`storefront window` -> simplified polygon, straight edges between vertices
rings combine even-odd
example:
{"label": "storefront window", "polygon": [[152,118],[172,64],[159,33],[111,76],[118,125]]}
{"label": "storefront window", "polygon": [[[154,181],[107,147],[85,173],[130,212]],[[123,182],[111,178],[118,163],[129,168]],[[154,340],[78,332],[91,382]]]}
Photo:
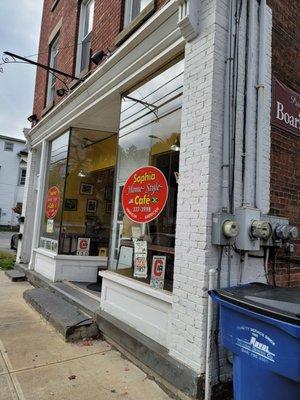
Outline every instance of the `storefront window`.
{"label": "storefront window", "polygon": [[[122,105],[119,139],[118,168],[114,222],[114,236],[112,243],[111,259],[118,273],[155,286],[151,276],[152,263],[160,257],[163,263],[164,275],[163,281],[160,285],[160,289],[172,290],[173,278],[175,234],[177,203],[177,184],[179,172],[182,80],[183,76],[183,61],[179,61],[125,96]],[[168,194],[165,205],[157,217],[146,223],[135,222],[125,214],[122,204],[122,192],[125,182],[133,172],[144,166],[154,166],[163,174],[167,182]],[[147,267],[143,277],[136,277],[135,270],[135,240],[146,242],[147,250]],[[151,199],[155,202],[155,197]]]}
{"label": "storefront window", "polygon": [[40,243],[40,247],[62,254],[85,256],[108,256],[113,197],[114,171],[116,161],[117,139],[116,134],[109,132],[102,132],[72,128],[70,134],[65,134],[52,142],[47,186],[45,202],[45,213]]}
{"label": "storefront window", "polygon": [[[116,161],[117,135],[109,132],[102,133],[85,130],[87,131],[73,129],[71,133],[68,167],[68,172],[65,191],[60,243],[60,254],[66,254],[79,255],[83,254],[93,256],[108,256],[111,220],[114,178],[114,170]],[[87,245],[87,249],[80,249],[80,241]]]}
{"label": "storefront window", "polygon": [[40,241],[40,247],[44,248],[47,250],[57,253],[60,230],[61,217],[62,213],[62,206],[64,191],[67,161],[69,140],[69,131],[51,142],[50,149],[47,182],[45,193],[45,204],[42,219]]}

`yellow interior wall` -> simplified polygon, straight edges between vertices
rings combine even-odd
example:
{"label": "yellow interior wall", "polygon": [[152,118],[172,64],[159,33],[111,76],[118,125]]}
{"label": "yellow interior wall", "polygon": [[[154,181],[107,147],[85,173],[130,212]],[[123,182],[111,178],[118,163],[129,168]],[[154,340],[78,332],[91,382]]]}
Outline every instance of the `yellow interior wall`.
{"label": "yellow interior wall", "polygon": [[[92,175],[93,172],[114,168],[116,161],[116,156],[117,138],[115,136],[106,140],[87,147],[85,150],[86,154],[82,170],[90,174],[83,178],[79,177],[78,173],[81,169],[79,163],[74,170],[74,168],[70,168],[71,172],[68,174],[65,194],[65,198],[73,199],[77,199],[77,211],[68,211],[64,210],[63,217],[63,225],[67,232],[85,233],[85,226],[86,216],[99,217],[103,225],[109,225],[111,214],[105,212],[106,203],[107,203],[104,197],[105,188],[102,183],[96,183],[97,176],[96,173]],[[97,208],[97,212],[90,214],[86,212],[87,200],[89,199],[93,199],[98,201]],[[80,194],[80,187],[81,183],[86,183],[94,185],[93,194],[89,195]],[[71,147],[70,154],[72,151]]]}
{"label": "yellow interior wall", "polygon": [[88,147],[89,152],[87,156],[92,160],[88,168],[88,172],[93,171],[110,168],[115,166],[116,160],[116,152],[117,140],[116,135],[102,142],[100,142]]}

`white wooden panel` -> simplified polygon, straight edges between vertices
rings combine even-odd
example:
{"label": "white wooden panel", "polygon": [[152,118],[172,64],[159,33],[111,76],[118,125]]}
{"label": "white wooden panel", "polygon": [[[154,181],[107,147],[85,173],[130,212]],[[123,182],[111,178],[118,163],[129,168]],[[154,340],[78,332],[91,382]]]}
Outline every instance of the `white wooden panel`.
{"label": "white wooden panel", "polygon": [[164,346],[167,346],[167,339],[166,341],[169,323],[169,314],[172,307],[171,303],[165,301],[148,294],[133,289],[103,277],[101,301],[101,309],[129,325],[138,331],[149,337]]}

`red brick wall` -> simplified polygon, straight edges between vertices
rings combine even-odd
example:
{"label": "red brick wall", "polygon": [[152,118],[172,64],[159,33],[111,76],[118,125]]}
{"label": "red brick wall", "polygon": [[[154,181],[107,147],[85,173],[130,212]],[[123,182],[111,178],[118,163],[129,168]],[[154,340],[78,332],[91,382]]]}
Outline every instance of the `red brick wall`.
{"label": "red brick wall", "polygon": [[[271,212],[277,215],[289,218],[291,224],[297,225],[300,233],[300,139],[285,131],[271,126]],[[291,88],[300,93],[300,0],[269,0],[268,3],[272,9],[273,13],[272,51],[272,72],[278,79]],[[278,285],[283,285],[300,286],[300,263],[294,262],[284,262],[281,258],[277,264],[276,279]],[[295,241],[295,252],[289,256],[290,261],[298,257],[300,262],[300,240]],[[280,251],[278,256],[285,256],[284,251]]]}
{"label": "red brick wall", "polygon": [[[47,65],[49,56],[48,51],[48,39],[52,31],[62,17],[62,26],[59,36],[59,48],[57,69],[61,70],[72,75],[75,71],[76,44],[77,40],[77,33],[79,14],[79,2],[76,0],[60,0],[53,11],[50,10],[55,0],[44,0],[44,4],[39,49],[39,62]],[[122,0],[95,0],[93,29],[91,45],[92,51],[102,50],[106,51],[108,49],[112,51],[115,49],[114,42],[122,27]],[[33,113],[37,115],[39,121],[42,117],[42,112],[45,107],[45,103],[47,80],[47,71],[37,68]],[[156,5],[157,9],[161,8],[168,0],[157,0]],[[64,87],[62,83],[57,80],[56,88]],[[55,104],[62,100],[62,98],[55,96]],[[96,65],[91,65],[92,70],[96,68]]]}

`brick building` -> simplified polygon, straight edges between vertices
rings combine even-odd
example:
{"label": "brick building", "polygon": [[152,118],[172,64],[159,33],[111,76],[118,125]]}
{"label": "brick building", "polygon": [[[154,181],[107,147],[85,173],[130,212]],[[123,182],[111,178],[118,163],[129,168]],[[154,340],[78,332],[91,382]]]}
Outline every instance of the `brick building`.
{"label": "brick building", "polygon": [[[31,277],[53,281],[96,283],[99,274],[102,278],[101,300],[97,317],[100,329],[162,378],[164,382],[193,397],[202,397],[205,367],[208,270],[219,267],[221,286],[275,279],[275,283],[299,285],[299,243],[292,240],[296,233],[292,226],[299,223],[299,135],[271,125],[270,113],[277,101],[271,99],[272,73],[282,83],[299,92],[299,70],[297,61],[299,2],[260,1],[190,0],[153,1],[45,0],[38,61],[69,75],[55,75],[39,68],[37,72],[34,107],[35,122],[28,136],[29,160],[22,245],[18,251],[19,262],[28,264]],[[220,357],[219,381],[228,381],[230,370],[222,353]],[[270,272],[268,276],[264,269],[269,260]],[[229,232],[221,230],[229,220]],[[239,233],[233,229],[238,222]]]}

